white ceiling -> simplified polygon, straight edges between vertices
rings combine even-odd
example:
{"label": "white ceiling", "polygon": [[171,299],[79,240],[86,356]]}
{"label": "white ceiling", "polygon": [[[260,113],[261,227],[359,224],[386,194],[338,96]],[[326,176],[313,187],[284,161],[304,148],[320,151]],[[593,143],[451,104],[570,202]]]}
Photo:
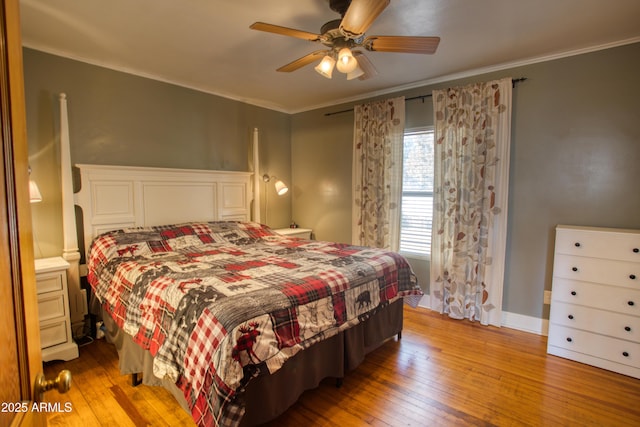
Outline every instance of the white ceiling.
{"label": "white ceiling", "polygon": [[367,35],[440,36],[441,42],[435,55],[366,52],[380,75],[366,81],[346,80],[343,74],[335,72],[331,81],[315,73],[313,63],[292,73],[279,73],[275,69],[324,46],[309,41],[248,29],[253,22],[259,21],[316,33],[325,22],[341,17],[329,8],[327,0],[20,0],[23,44],[27,47],[86,62],[187,87],[283,112],[293,113],[441,81],[577,53],[640,41],[640,0],[393,0],[368,30]]}

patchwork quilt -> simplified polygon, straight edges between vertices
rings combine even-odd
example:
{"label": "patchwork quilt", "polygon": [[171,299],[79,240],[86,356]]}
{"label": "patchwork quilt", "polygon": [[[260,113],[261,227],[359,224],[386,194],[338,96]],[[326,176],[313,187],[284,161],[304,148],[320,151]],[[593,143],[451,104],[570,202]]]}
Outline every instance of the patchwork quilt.
{"label": "patchwork quilt", "polygon": [[279,235],[264,225],[248,222],[230,222],[222,221],[127,229],[112,231],[97,237],[91,245],[88,262],[88,280],[103,307],[134,341],[154,356],[154,374],[160,378],[168,377],[180,387],[191,409],[194,421],[200,426],[237,425],[245,410],[239,397],[248,380],[261,373],[276,372],[289,357],[312,345],[360,322],[400,297],[415,307],[422,293],[406,260],[399,254],[379,249],[295,238]]}

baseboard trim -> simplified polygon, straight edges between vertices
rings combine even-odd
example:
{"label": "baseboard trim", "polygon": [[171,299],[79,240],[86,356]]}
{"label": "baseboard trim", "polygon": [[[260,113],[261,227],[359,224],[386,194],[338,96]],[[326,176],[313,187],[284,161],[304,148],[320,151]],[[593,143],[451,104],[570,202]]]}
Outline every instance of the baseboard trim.
{"label": "baseboard trim", "polygon": [[545,336],[548,336],[548,319],[544,319],[503,311],[501,326],[509,328]]}
{"label": "baseboard trim", "polygon": [[[548,336],[548,319],[544,319],[503,311],[502,314],[501,326],[504,327],[544,336]],[[424,295],[421,299],[418,305],[419,307],[431,310],[430,297],[429,295]]]}

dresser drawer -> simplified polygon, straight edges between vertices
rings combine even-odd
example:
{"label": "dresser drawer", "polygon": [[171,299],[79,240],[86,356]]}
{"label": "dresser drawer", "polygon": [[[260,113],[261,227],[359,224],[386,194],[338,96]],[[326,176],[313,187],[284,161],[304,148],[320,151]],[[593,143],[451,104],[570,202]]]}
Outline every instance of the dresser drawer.
{"label": "dresser drawer", "polygon": [[640,262],[640,234],[631,230],[623,230],[584,228],[579,229],[566,226],[557,226],[556,231],[555,251],[558,253],[597,258],[603,258],[626,261]]}
{"label": "dresser drawer", "polygon": [[558,301],[607,310],[630,315],[640,316],[640,290],[624,288],[615,288],[611,286],[595,284],[596,283],[581,282],[558,278],[553,278],[552,302],[552,306]]}
{"label": "dresser drawer", "polygon": [[592,308],[555,301],[551,307],[550,320],[551,323],[610,336],[640,343],[640,317],[631,316]]}
{"label": "dresser drawer", "polygon": [[59,273],[50,273],[46,274],[42,274],[37,276],[36,281],[37,293],[39,294],[61,290],[63,288],[62,275]]}
{"label": "dresser drawer", "polygon": [[549,345],[592,356],[598,358],[634,367],[640,367],[640,344],[562,326],[556,325],[550,332],[548,339]]}
{"label": "dresser drawer", "polygon": [[579,257],[575,256],[560,254],[556,254],[554,261],[554,265],[553,276],[562,278],[621,286],[640,290],[640,263],[603,259]]}
{"label": "dresser drawer", "polygon": [[63,317],[67,314],[65,308],[66,304],[65,299],[62,293],[46,295],[38,297],[38,308],[40,321],[45,321],[59,317]]}
{"label": "dresser drawer", "polygon": [[65,343],[71,339],[67,334],[68,328],[66,320],[61,320],[54,322],[41,322],[40,328],[41,346],[44,349],[60,344]]}

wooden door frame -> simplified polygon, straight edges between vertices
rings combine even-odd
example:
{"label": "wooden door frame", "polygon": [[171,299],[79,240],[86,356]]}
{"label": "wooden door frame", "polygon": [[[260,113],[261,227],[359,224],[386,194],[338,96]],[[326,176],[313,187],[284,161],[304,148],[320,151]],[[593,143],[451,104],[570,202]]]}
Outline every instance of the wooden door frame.
{"label": "wooden door frame", "polygon": [[[33,391],[36,377],[42,370],[33,248],[33,239],[28,184],[28,153],[26,131],[26,117],[19,6],[19,0],[0,0],[0,34],[1,39],[0,54],[0,100],[2,135],[2,146],[4,159],[2,184],[5,188],[6,226],[9,231],[8,238],[10,260],[9,265],[13,292],[20,393],[21,401],[33,401]],[[40,425],[43,421],[43,416],[35,420],[31,418],[34,414],[29,412],[17,414],[12,425]]]}

